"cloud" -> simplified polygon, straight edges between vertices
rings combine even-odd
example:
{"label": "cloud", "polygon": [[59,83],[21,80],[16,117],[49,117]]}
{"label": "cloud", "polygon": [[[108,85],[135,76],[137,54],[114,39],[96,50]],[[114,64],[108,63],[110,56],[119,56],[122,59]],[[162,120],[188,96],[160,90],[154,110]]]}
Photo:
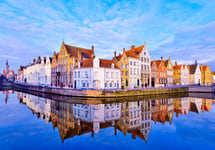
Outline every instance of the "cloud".
{"label": "cloud", "polygon": [[[121,52],[123,48],[130,49],[130,46],[134,44],[137,46],[142,45],[145,40],[153,58],[158,58],[161,56],[172,56],[173,60],[186,61],[192,61],[199,58],[201,63],[213,62],[212,57],[204,53],[203,49],[210,53],[214,48],[214,32],[212,31],[214,24],[212,19],[214,10],[211,8],[212,13],[208,13],[209,8],[213,7],[214,2],[205,1],[197,3],[193,1],[179,2],[169,2],[160,0],[153,4],[150,0],[144,1],[137,1],[133,2],[129,1],[105,1],[99,0],[95,2],[89,1],[43,1],[30,1],[24,0],[20,1],[6,0],[0,2],[0,10],[1,14],[0,21],[0,52],[13,64],[9,65],[16,70],[21,65],[27,64],[34,58],[39,56],[52,55],[53,51],[59,51],[63,39],[68,44],[81,47],[91,48],[92,43],[95,47],[95,52],[99,57],[112,59],[114,51]],[[16,57],[25,59],[19,61]],[[187,52],[188,48],[194,52]],[[186,51],[186,58],[182,55]],[[1,69],[5,64],[0,64]],[[200,17],[202,21],[197,21]]]}

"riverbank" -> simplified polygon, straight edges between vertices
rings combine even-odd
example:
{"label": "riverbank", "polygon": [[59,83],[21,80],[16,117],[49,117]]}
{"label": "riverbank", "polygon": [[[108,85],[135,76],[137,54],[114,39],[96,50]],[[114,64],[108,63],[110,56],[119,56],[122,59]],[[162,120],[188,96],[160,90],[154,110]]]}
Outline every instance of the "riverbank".
{"label": "riverbank", "polygon": [[170,94],[179,93],[188,93],[189,91],[189,87],[184,86],[166,87],[152,88],[142,89],[122,90],[91,90],[83,89],[85,90],[66,88],[46,87],[44,87],[38,86],[20,83],[14,83],[13,86],[14,88],[31,91],[39,92],[49,94],[59,95],[77,97],[99,98],[118,97],[128,97],[135,96],[154,95]]}

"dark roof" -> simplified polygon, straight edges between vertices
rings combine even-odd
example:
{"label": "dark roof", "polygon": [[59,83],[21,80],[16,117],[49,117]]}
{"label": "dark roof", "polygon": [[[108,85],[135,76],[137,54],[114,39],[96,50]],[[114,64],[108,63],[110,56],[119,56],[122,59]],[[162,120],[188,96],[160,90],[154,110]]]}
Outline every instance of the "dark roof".
{"label": "dark roof", "polygon": [[85,58],[91,58],[93,51],[90,49],[83,48],[72,46],[65,44],[64,44],[67,50],[67,52],[71,55],[69,56],[78,57],[78,50],[81,54],[81,56],[83,56]]}
{"label": "dark roof", "polygon": [[195,74],[195,72],[197,68],[198,65],[196,64],[191,64],[193,65],[188,65],[189,69],[189,73],[191,74]]}

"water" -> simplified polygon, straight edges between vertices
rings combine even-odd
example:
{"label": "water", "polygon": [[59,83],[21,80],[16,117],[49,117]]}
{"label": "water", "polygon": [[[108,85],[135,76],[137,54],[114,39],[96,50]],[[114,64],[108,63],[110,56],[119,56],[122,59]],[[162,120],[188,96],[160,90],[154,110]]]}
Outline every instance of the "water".
{"label": "water", "polygon": [[[40,97],[30,94],[12,91],[5,92],[1,91],[0,96],[0,149],[109,149],[198,149],[215,149],[215,108],[214,99],[190,97],[175,98],[135,101],[124,101],[121,103],[108,103],[104,104],[100,101],[96,101],[86,100],[82,101],[78,104],[73,99],[66,102]],[[60,100],[64,99],[61,96]]]}

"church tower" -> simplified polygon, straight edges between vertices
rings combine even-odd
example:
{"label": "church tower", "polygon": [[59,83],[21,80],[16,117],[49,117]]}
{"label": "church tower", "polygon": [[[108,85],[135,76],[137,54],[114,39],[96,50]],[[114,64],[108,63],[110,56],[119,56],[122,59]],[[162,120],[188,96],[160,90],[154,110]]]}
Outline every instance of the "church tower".
{"label": "church tower", "polygon": [[5,74],[8,74],[9,70],[8,60],[6,60],[5,70]]}

